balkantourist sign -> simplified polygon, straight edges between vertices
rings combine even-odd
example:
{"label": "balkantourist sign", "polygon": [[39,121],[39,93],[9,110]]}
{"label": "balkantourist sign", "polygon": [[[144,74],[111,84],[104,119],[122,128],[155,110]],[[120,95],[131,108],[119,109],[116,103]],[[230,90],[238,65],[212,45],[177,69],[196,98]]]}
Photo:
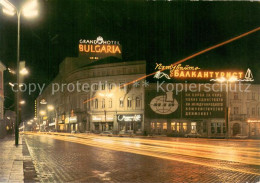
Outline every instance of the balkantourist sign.
{"label": "balkantourist sign", "polygon": [[79,42],[79,54],[81,55],[88,56],[90,59],[95,60],[107,57],[112,56],[116,57],[121,58],[122,48],[119,42],[120,41],[104,40],[103,37],[99,36],[96,40],[92,40],[80,39]]}
{"label": "balkantourist sign", "polygon": [[[181,64],[165,66],[160,63],[160,64],[156,63],[155,71],[156,70],[158,70],[155,75],[154,78],[155,78],[159,79],[164,77],[167,79],[175,78],[180,79],[208,79],[211,81],[216,81],[220,80],[224,78],[227,80],[231,79],[235,79],[235,81],[254,81],[252,73],[250,69],[247,70],[246,74],[245,75],[243,71],[216,71],[202,70],[200,67],[187,65],[184,66]],[[170,75],[164,73],[165,69],[170,71]]]}

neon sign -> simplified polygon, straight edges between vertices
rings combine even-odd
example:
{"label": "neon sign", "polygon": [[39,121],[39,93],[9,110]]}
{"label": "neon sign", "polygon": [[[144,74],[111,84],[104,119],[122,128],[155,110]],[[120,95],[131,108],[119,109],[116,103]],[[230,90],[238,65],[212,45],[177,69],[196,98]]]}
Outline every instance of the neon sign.
{"label": "neon sign", "polygon": [[96,40],[90,40],[80,39],[79,42],[79,54],[82,55],[87,56],[91,59],[98,59],[111,56],[117,57],[121,58],[122,49],[120,44],[119,41],[104,40],[100,35]]}
{"label": "neon sign", "polygon": [[[245,75],[243,71],[208,71],[202,70],[198,67],[196,66],[192,66],[188,65],[182,66],[182,64],[165,66],[160,63],[161,64],[156,63],[156,65],[155,69],[158,70],[155,75],[154,78],[160,79],[160,78],[164,77],[167,79],[174,78],[178,78],[182,79],[186,78],[197,79],[210,79],[210,81],[219,81],[220,78],[224,78],[227,80],[242,81],[250,82],[254,81],[252,73],[250,69],[248,68],[246,73]],[[161,72],[165,70],[169,70],[170,74],[169,75],[163,72]]]}

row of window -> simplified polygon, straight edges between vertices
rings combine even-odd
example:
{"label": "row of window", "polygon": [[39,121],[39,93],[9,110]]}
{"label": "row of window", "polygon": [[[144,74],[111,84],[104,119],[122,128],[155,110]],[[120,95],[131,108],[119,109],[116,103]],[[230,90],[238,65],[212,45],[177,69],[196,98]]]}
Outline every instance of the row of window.
{"label": "row of window", "polygon": [[140,67],[139,69],[136,67],[132,68],[128,68],[116,69],[112,69],[101,71],[96,71],[91,73],[91,76],[94,77],[106,76],[111,75],[129,74],[137,74],[141,69]]}
{"label": "row of window", "polygon": [[[250,93],[247,93],[247,99],[250,100],[255,100],[256,98],[256,93],[254,92]],[[236,91],[234,94],[234,100],[238,100],[239,99],[239,95]]]}
{"label": "row of window", "polygon": [[[136,97],[135,100],[135,107],[141,107],[141,101],[140,97]],[[133,99],[129,97],[127,99],[127,107],[130,108],[132,107]],[[112,108],[113,106],[113,102],[112,98],[109,98],[108,101],[108,108]],[[99,108],[99,101],[100,100],[96,99],[94,101],[94,108],[97,109]],[[101,108],[106,108],[106,100],[103,98],[101,101]],[[119,101],[119,107],[124,107],[124,98],[120,98]]]}
{"label": "row of window", "polygon": [[[252,109],[250,114],[250,109],[248,106],[247,111],[247,115],[256,115],[257,113],[256,112],[256,108],[254,107],[250,108]],[[233,114],[240,114],[239,109],[239,107],[234,107],[233,110]],[[258,114],[260,117],[260,108],[258,108]]]}
{"label": "row of window", "polygon": [[[187,129],[188,123],[184,122],[171,122],[170,130],[173,132],[187,132]],[[167,122],[151,122],[151,129],[153,130],[162,131],[160,130],[167,131]],[[191,131],[196,131],[196,122],[192,122],[191,125]]]}
{"label": "row of window", "polygon": [[[111,90],[115,88],[116,87],[118,86],[114,83],[107,83],[109,84],[104,83],[98,84],[99,83],[95,83],[91,85],[93,85],[93,88],[90,88],[96,91],[100,89],[101,90],[106,90],[106,88],[109,90]],[[124,86],[125,83],[121,82],[120,84],[119,82],[119,88],[122,90],[126,87],[130,88],[132,86],[130,85]],[[90,89],[89,85],[84,85],[84,91],[89,91]],[[140,87],[140,84],[138,84],[134,86],[137,88]]]}

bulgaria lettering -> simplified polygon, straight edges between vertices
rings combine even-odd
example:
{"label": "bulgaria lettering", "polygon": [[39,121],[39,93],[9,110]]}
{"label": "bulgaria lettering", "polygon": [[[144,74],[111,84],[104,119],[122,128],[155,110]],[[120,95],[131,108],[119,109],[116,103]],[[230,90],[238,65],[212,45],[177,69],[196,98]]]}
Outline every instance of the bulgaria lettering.
{"label": "bulgaria lettering", "polygon": [[100,35],[96,40],[92,40],[80,39],[79,42],[79,52],[82,53],[87,53],[100,54],[121,54],[121,46],[119,42],[120,41],[104,40]]}
{"label": "bulgaria lettering", "polygon": [[79,50],[80,52],[91,53],[111,53],[115,54],[117,53],[121,54],[121,51],[118,45],[95,45],[79,44]]}

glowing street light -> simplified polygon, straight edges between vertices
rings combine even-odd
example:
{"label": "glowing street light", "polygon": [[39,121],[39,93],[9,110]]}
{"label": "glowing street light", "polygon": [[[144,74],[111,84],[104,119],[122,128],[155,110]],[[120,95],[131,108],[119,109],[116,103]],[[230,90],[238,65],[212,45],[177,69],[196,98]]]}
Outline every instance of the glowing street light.
{"label": "glowing street light", "polygon": [[22,75],[26,75],[30,72],[25,68],[22,69],[22,71],[21,69],[19,73]]}
{"label": "glowing street light", "polygon": [[37,0],[33,0],[28,2],[24,5],[22,12],[24,16],[29,18],[34,17],[38,15],[38,10],[36,9],[37,7]]}
{"label": "glowing street light", "polygon": [[41,117],[42,116],[46,115],[46,111],[42,110],[40,112]]}
{"label": "glowing street light", "polygon": [[[2,5],[3,9],[2,9],[4,14],[11,16],[17,15],[17,73],[20,73],[20,29],[20,25],[21,11],[25,17],[30,18],[34,17],[38,15],[37,4],[37,0],[30,0],[25,3],[22,7],[21,9],[17,9],[14,5],[7,0],[0,0],[0,5]],[[19,126],[18,126],[20,122],[19,114],[21,109],[20,110],[19,103],[20,94],[19,89],[16,94],[17,94],[16,109],[16,114],[15,133],[15,143],[16,147],[18,145],[19,137]],[[19,87],[20,78],[19,74],[17,74],[17,81]]]}
{"label": "glowing street light", "polygon": [[26,103],[23,99],[21,102],[20,100],[20,104],[23,105]]}
{"label": "glowing street light", "polygon": [[48,105],[47,108],[49,111],[53,111],[54,110],[54,106],[52,105]]}

